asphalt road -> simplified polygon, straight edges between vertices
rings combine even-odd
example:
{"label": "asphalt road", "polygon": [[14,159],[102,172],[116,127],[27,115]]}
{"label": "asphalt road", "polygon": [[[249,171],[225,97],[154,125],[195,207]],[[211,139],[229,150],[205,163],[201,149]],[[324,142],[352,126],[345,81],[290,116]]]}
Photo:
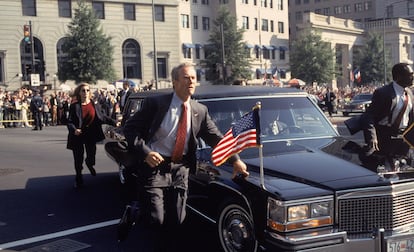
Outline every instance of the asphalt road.
{"label": "asphalt road", "polygon": [[[73,188],[74,180],[74,172],[72,154],[66,147],[66,138],[67,130],[65,126],[45,127],[43,131],[33,131],[27,128],[12,128],[0,129],[0,250],[26,251],[30,252],[47,251],[59,252],[90,251],[148,251],[146,244],[147,240],[145,229],[138,226],[134,227],[125,242],[118,243],[116,237],[116,227],[124,209],[125,203],[118,177],[116,164],[105,155],[103,144],[98,144],[96,169],[98,174],[94,178],[84,169],[85,187],[79,190]],[[214,227],[210,224],[189,214],[183,233],[185,241],[185,246],[182,251],[219,251],[214,233]]]}

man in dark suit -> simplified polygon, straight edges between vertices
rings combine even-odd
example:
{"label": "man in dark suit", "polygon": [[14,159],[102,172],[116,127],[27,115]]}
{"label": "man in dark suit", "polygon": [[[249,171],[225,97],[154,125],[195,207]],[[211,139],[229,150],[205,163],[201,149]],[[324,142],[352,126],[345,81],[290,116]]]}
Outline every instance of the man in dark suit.
{"label": "man in dark suit", "polygon": [[[410,147],[402,140],[401,133],[414,121],[413,106],[413,93],[409,88],[413,83],[413,70],[407,63],[399,63],[393,66],[392,71],[393,82],[375,90],[372,99],[372,103],[361,118],[364,129],[364,136],[367,147],[367,156],[375,153],[386,157],[385,162],[387,162],[391,169],[395,168],[392,159],[393,158],[400,155],[406,155]],[[373,169],[377,169],[374,164]]]}
{"label": "man in dark suit", "polygon": [[130,85],[128,80],[124,80],[123,84],[123,88],[119,93],[117,99],[117,100],[119,104],[120,112],[122,113],[127,100],[129,96],[132,92],[131,88],[130,90]]}
{"label": "man in dark suit", "polygon": [[[141,110],[137,112],[125,124],[124,132],[129,147],[135,151],[142,162],[139,176],[143,181],[144,188],[141,200],[145,213],[151,215],[143,219],[149,219],[155,231],[155,244],[164,246],[155,250],[162,251],[170,251],[179,250],[179,245],[183,238],[177,240],[180,224],[184,222],[187,196],[189,169],[195,169],[197,140],[200,136],[209,146],[215,146],[223,137],[208,113],[207,107],[191,99],[196,87],[196,71],[192,65],[184,63],[174,68],[171,73],[173,82],[174,93],[145,98]],[[228,160],[234,166],[233,175],[249,176],[245,165],[236,154]],[[180,150],[177,156],[178,143],[183,140],[183,150]],[[181,119],[185,126],[181,125]]]}
{"label": "man in dark suit", "polygon": [[334,112],[334,108],[336,96],[330,89],[329,86],[326,91],[325,97],[324,98],[325,104],[327,108],[330,117]]}

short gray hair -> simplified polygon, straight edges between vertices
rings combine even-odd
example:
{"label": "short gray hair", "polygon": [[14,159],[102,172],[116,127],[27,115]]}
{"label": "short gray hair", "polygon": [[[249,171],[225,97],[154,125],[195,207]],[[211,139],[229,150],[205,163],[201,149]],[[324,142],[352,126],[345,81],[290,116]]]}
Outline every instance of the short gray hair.
{"label": "short gray hair", "polygon": [[192,67],[193,69],[194,65],[192,63],[186,62],[184,63],[182,63],[172,69],[171,73],[171,77],[173,81],[174,81],[178,80],[179,76],[179,73],[181,69],[187,67]]}

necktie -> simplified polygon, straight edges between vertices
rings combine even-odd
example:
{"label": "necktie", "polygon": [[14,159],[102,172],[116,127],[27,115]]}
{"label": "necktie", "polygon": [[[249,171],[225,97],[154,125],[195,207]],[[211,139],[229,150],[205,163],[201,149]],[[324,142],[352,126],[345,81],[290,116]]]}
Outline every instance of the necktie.
{"label": "necktie", "polygon": [[177,162],[181,161],[183,155],[185,142],[187,133],[187,108],[184,103],[183,105],[182,103],[182,109],[181,114],[179,120],[176,137],[176,141],[172,155],[171,159],[173,162]]}
{"label": "necktie", "polygon": [[403,106],[399,112],[399,114],[397,116],[395,121],[394,122],[393,127],[398,128],[399,128],[400,124],[406,109],[408,104],[408,96],[406,91],[404,91],[404,101]]}

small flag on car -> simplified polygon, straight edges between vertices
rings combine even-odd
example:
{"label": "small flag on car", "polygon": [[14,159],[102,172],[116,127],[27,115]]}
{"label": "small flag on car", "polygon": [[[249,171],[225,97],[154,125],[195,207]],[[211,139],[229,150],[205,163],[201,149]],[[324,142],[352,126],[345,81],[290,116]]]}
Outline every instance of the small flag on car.
{"label": "small flag on car", "polygon": [[259,147],[261,143],[260,142],[260,124],[259,115],[260,105],[256,105],[251,111],[245,114],[242,118],[237,121],[233,125],[224,136],[222,140],[215,146],[212,152],[212,161],[214,165],[218,166],[224,163],[227,159],[249,147]]}

